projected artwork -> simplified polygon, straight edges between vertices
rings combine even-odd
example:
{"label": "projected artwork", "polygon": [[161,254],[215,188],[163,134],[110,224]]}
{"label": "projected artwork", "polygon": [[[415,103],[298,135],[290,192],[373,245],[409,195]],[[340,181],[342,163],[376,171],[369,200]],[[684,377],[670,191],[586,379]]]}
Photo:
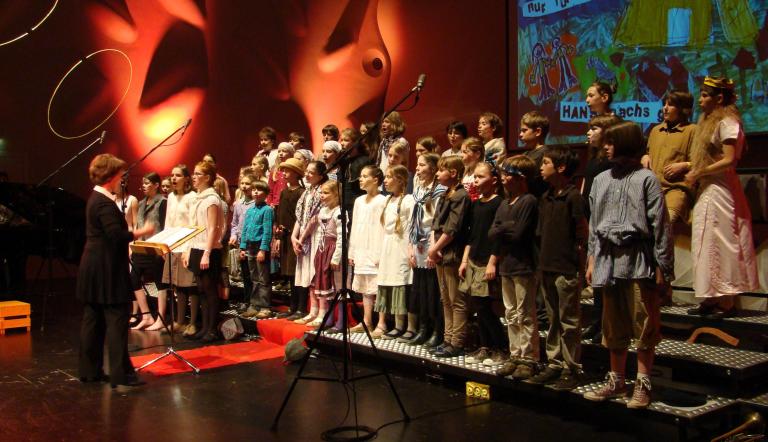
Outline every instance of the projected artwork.
{"label": "projected artwork", "polygon": [[551,119],[549,143],[579,143],[585,140],[585,125],[591,114],[584,101],[586,90],[592,82],[598,79],[615,85],[617,90],[612,107],[616,114],[647,127],[661,121],[661,97],[671,88],[690,90],[696,97],[704,75],[727,75],[736,81],[740,107],[747,132],[768,132],[768,60],[768,0],[519,0],[518,5],[519,59],[518,104],[521,113],[537,108]]}

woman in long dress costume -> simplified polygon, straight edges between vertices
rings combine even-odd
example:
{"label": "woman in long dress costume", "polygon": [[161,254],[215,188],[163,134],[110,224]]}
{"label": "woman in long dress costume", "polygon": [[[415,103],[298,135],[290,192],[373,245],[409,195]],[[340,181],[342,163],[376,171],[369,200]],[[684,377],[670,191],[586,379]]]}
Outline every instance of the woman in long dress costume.
{"label": "woman in long dress costume", "polygon": [[742,293],[757,290],[758,280],[752,232],[751,214],[735,168],[745,147],[745,139],[739,112],[735,105],[734,83],[731,79],[706,77],[701,88],[699,102],[702,112],[693,143],[691,158],[691,171],[685,176],[688,184],[699,183],[699,195],[693,211],[692,230],[692,250],[695,297],[704,299],[698,308],[689,310],[690,314],[704,315],[713,319],[735,315],[735,297]]}

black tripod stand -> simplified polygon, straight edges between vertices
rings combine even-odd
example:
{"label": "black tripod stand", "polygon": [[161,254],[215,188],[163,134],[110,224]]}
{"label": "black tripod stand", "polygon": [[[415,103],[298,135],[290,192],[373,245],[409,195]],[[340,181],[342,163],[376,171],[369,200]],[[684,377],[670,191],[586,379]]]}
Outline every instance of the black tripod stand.
{"label": "black tripod stand", "polygon": [[[303,356],[300,368],[287,393],[273,422],[271,429],[276,430],[281,416],[297,384],[300,379],[331,382],[339,382],[345,386],[352,384],[352,406],[354,414],[354,425],[330,429],[322,434],[324,440],[362,441],[376,438],[376,431],[370,427],[359,425],[357,418],[357,408],[354,382],[378,376],[384,376],[395,399],[402,413],[404,422],[409,422],[410,418],[405,409],[386,368],[381,364],[382,371],[354,377],[349,335],[348,318],[350,291],[347,286],[348,280],[348,234],[347,211],[345,207],[345,186],[351,162],[350,154],[358,150],[363,140],[359,140],[340,154],[336,162],[329,169],[339,166],[338,181],[341,187],[340,198],[341,203],[340,220],[342,228],[342,236],[338,244],[341,248],[341,287],[334,296],[317,332],[309,344],[310,350]],[[303,374],[310,357],[335,310],[339,303],[342,326],[342,371],[338,377],[329,377],[307,376]],[[374,136],[378,131],[382,121],[415,93],[415,101],[418,102],[419,94],[424,82],[424,74],[419,77],[417,86],[412,89],[390,110],[385,112],[377,124],[366,133],[366,141]],[[363,320],[362,325],[375,357],[379,358],[378,350],[367,326]]]}

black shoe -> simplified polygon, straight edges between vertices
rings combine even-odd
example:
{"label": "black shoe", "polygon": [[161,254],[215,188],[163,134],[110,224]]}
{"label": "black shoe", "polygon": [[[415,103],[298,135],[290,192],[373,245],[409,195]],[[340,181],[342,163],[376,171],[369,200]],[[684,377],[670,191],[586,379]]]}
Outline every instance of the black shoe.
{"label": "black shoe", "polygon": [[530,384],[543,385],[550,384],[556,382],[560,378],[562,369],[560,368],[555,368],[548,366],[545,369],[536,375],[529,378],[523,381]]}
{"label": "black shoe", "polygon": [[428,349],[432,349],[442,344],[443,342],[443,335],[439,330],[435,330],[432,335],[422,346]]}
{"label": "black shoe", "polygon": [[294,312],[277,312],[275,316],[275,318],[280,319],[284,319],[289,317],[296,313]]}
{"label": "black shoe", "polygon": [[110,384],[113,389],[120,387],[134,388],[135,387],[141,386],[147,383],[140,378],[136,373],[131,373],[133,374],[126,375],[125,380],[121,382],[115,383]]}
{"label": "black shoe", "polygon": [[721,320],[725,318],[735,317],[737,313],[736,307],[733,307],[727,310],[714,309],[711,313],[705,315],[704,318],[711,320]]}
{"label": "black shoe", "polygon": [[603,336],[601,331],[598,331],[592,338],[591,340],[592,344],[602,344],[602,340]]}
{"label": "black shoe", "polygon": [[430,334],[429,330],[426,326],[422,326],[412,340],[408,341],[408,345],[413,346],[417,345],[421,345],[425,343],[429,340],[431,334]]}
{"label": "black shoe", "polygon": [[392,340],[398,338],[404,334],[405,332],[404,330],[400,330],[396,328],[393,328],[393,329],[386,333],[381,337],[381,339],[386,340]]}
{"label": "black shoe", "polygon": [[204,336],[200,338],[200,342],[210,343],[211,342],[218,341],[219,337],[217,333],[215,332],[209,332],[204,335]]}
{"label": "black shoe", "polygon": [[410,344],[412,342],[416,335],[416,333],[412,331],[407,331],[395,340],[397,341],[395,342]]}
{"label": "black shoe", "polygon": [[306,312],[298,311],[296,311],[290,315],[285,318],[285,319],[289,321],[293,321],[299,319],[300,319],[306,316]]}
{"label": "black shoe", "polygon": [[699,306],[687,310],[687,314],[692,315],[703,316],[711,314],[715,311],[715,305],[710,305],[700,304]]}
{"label": "black shoe", "polygon": [[96,376],[88,377],[81,377],[79,378],[80,382],[85,383],[109,382],[109,376],[105,374],[101,374]]}
{"label": "black shoe", "polygon": [[554,383],[550,385],[550,389],[551,388],[558,391],[569,391],[574,389],[581,385],[583,380],[583,376],[578,372],[571,371],[567,372],[563,371],[559,379]]}

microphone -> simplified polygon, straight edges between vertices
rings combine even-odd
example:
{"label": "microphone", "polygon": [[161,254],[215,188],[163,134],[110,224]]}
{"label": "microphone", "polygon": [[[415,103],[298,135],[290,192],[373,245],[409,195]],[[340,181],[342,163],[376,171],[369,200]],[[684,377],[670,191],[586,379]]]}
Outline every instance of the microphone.
{"label": "microphone", "polygon": [[103,144],[107,131],[105,130],[104,129],[101,133],[99,140],[99,144]]}
{"label": "microphone", "polygon": [[420,91],[422,89],[423,89],[426,77],[426,75],[422,73],[422,74],[419,75],[417,82],[416,89]]}
{"label": "microphone", "polygon": [[181,135],[181,137],[183,137],[187,129],[191,124],[192,120],[192,118],[189,118],[185,124],[184,123],[183,129]]}

